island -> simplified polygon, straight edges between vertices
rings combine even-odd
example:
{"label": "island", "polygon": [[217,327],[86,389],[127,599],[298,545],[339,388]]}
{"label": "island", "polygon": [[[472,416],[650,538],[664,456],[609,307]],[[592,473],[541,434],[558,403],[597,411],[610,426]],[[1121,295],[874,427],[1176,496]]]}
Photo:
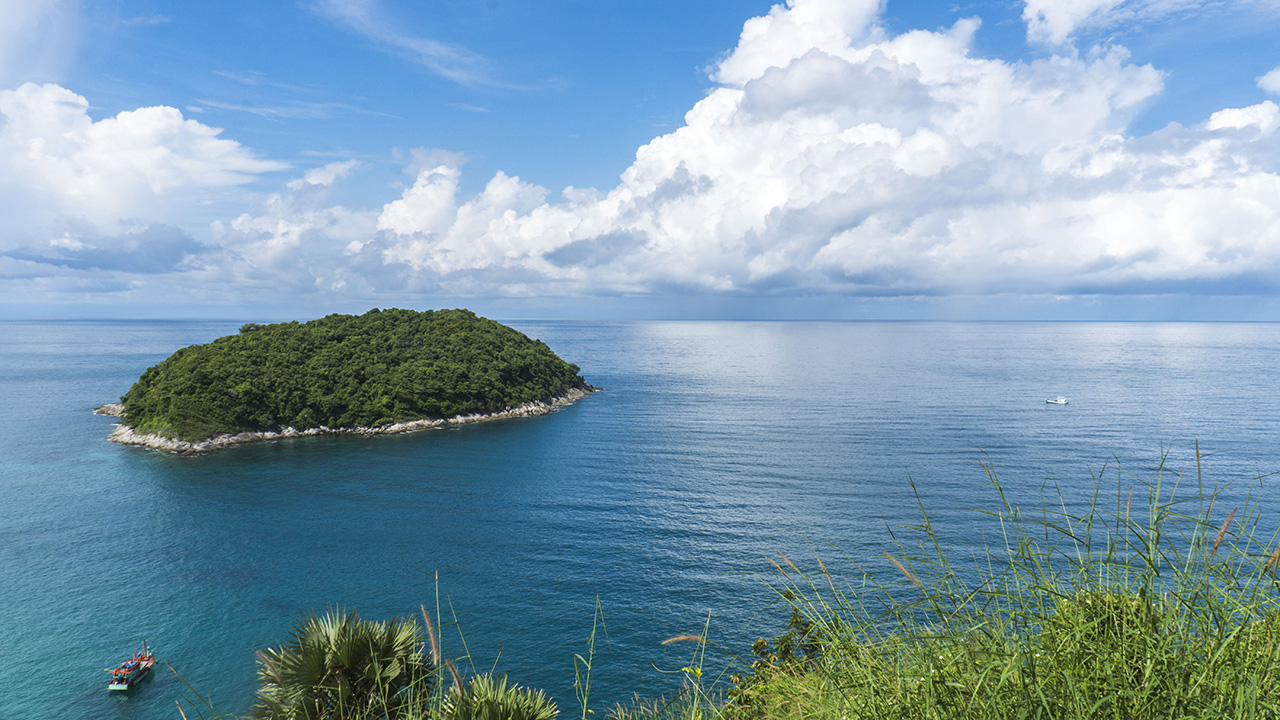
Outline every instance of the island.
{"label": "island", "polygon": [[95,411],[121,418],[111,435],[112,441],[192,455],[248,442],[321,434],[388,434],[488,420],[545,414],[598,390],[579,376],[579,367],[562,360],[543,343],[506,326],[463,309],[428,311],[377,308],[361,315],[334,314],[304,323],[245,324],[238,334],[183,348],[144,372],[118,403],[101,406]]}

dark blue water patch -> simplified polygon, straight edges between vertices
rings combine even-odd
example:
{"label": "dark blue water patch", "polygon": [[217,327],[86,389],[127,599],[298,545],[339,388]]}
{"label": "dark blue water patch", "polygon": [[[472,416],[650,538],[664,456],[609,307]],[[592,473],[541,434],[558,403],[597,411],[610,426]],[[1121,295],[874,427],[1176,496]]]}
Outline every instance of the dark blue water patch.
{"label": "dark blue water patch", "polygon": [[[780,552],[805,567],[819,551],[833,572],[853,573],[854,562],[893,575],[883,555],[925,506],[946,542],[963,552],[979,555],[996,530],[971,508],[996,508],[985,466],[995,470],[1014,506],[1037,508],[1046,487],[1072,508],[1112,502],[1161,465],[1191,483],[1198,439],[1208,486],[1239,484],[1280,467],[1280,417],[1272,362],[1280,345],[1280,326],[1239,324],[687,323],[514,323],[519,330],[543,340],[606,390],[552,415],[389,437],[286,439],[188,459],[107,443],[112,420],[88,411],[123,394],[142,371],[180,347],[235,332],[240,323],[0,323],[0,387],[12,410],[0,422],[0,548],[0,632],[11,654],[60,670],[0,688],[0,718],[168,718],[187,688],[165,669],[128,697],[108,696],[103,671],[146,639],[222,712],[243,712],[252,700],[255,649],[283,642],[299,614],[332,606],[351,607],[370,619],[410,615],[438,604],[446,620],[445,651],[460,656],[464,639],[481,670],[496,663],[516,681],[544,688],[573,713],[573,654],[584,653],[598,597],[609,632],[597,640],[595,711],[633,695],[670,692],[675,682],[653,668],[677,669],[688,662],[689,646],[659,644],[673,635],[700,632],[710,616],[712,638],[738,653],[782,623],[765,583]],[[1060,393],[1071,398],[1065,407],[1043,402]]]}

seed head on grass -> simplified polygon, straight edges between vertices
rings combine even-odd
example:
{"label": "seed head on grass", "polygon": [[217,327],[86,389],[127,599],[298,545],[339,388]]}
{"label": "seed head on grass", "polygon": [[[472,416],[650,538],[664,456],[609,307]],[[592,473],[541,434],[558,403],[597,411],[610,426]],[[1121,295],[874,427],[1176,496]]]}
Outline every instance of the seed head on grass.
{"label": "seed head on grass", "polygon": [[778,554],[797,574],[802,574],[799,569],[786,555],[779,551]]}
{"label": "seed head on grass", "polygon": [[[424,619],[429,640],[432,661],[437,667],[441,664],[441,659],[433,624],[428,613],[425,608],[425,605],[420,605],[421,612]],[[463,687],[461,679],[451,660],[447,659],[443,661],[451,675],[455,688],[459,693],[463,692]]]}
{"label": "seed head on grass", "polygon": [[1238,510],[1238,508],[1236,508],[1231,511],[1219,530],[1215,538],[1212,548],[1212,553],[1216,553],[1224,538],[1228,529]]}
{"label": "seed head on grass", "polygon": [[887,552],[883,553],[913,585],[917,587],[921,587],[920,581],[898,560]]}
{"label": "seed head on grass", "polygon": [[701,643],[706,639],[700,635],[685,634],[687,635],[679,635],[664,640],[659,644],[664,645],[677,642],[697,642]]}
{"label": "seed head on grass", "polygon": [[775,561],[771,558],[766,557],[766,560],[772,565],[786,578],[789,583],[793,582],[790,577],[782,567]]}

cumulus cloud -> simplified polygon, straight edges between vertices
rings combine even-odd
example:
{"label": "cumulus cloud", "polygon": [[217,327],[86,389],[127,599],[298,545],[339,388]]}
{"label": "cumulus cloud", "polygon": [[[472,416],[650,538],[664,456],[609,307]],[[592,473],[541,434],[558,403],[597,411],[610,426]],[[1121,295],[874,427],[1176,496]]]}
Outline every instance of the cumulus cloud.
{"label": "cumulus cloud", "polygon": [[335,162],[308,171],[302,177],[286,182],[287,191],[267,196],[258,214],[244,213],[227,223],[215,222],[212,228],[213,241],[225,257],[217,268],[209,268],[205,279],[232,285],[263,288],[290,293],[340,290],[346,286],[348,278],[359,273],[347,269],[348,247],[357,248],[376,232],[377,213],[356,211],[329,203],[328,195],[331,187],[360,164],[355,159]]}
{"label": "cumulus cloud", "polygon": [[1212,114],[1205,127],[1210,130],[1255,128],[1263,135],[1271,135],[1280,125],[1280,106],[1269,100],[1257,105],[1243,108],[1234,108],[1221,110]]}
{"label": "cumulus cloud", "polygon": [[1256,79],[1258,87],[1265,91],[1273,94],[1280,95],[1280,66],[1261,76]]}
{"label": "cumulus cloud", "polygon": [[519,263],[546,240],[543,229],[532,216],[536,210],[545,206],[546,190],[498,172],[480,193],[465,202],[459,202],[457,196],[460,171],[457,167],[442,165],[421,172],[412,187],[405,190],[401,198],[386,205],[378,217],[378,229],[394,240],[377,244],[386,262],[403,263],[437,273],[485,269],[504,262]]}
{"label": "cumulus cloud", "polygon": [[[680,291],[765,296],[825,293],[876,296],[1280,291],[1269,278],[1280,277],[1280,106],[1269,100],[1216,111],[1198,123],[1134,137],[1130,120],[1163,90],[1164,74],[1113,45],[1012,62],[974,54],[979,18],[961,18],[949,28],[893,34],[882,25],[880,0],[792,0],[745,24],[737,45],[709,70],[717,85],[687,112],[683,126],[642,146],[612,189],[568,188],[556,193],[520,177],[497,171],[478,194],[463,193],[464,155],[438,150],[396,152],[412,179],[372,211],[353,210],[331,202],[329,192],[359,167],[348,159],[308,171],[265,199],[259,209],[214,224],[207,243],[173,232],[166,209],[279,168],[170,108],[146,108],[94,122],[83,99],[57,86],[28,86],[0,96],[0,210],[33,207],[16,215],[29,226],[0,248],[0,271],[123,267],[127,258],[154,249],[154,272],[183,271],[203,287],[249,287],[299,293],[344,293],[352,297],[630,295]],[[1042,15],[1048,38],[1067,38],[1097,13],[1174,11],[1175,3],[1070,3],[1076,15]]]}
{"label": "cumulus cloud", "polygon": [[201,250],[196,242],[173,226],[182,224],[191,209],[209,201],[213,191],[249,183],[262,173],[282,169],[283,164],[259,159],[236,142],[219,137],[221,131],[184,118],[179,110],[167,107],[141,108],[94,121],[85,98],[57,85],[28,83],[14,90],[0,91],[0,214],[7,219],[0,231],[0,251],[9,250],[8,257],[71,268],[125,269],[133,258],[142,272],[155,272],[162,267],[176,268],[183,257]]}
{"label": "cumulus cloud", "polygon": [[712,78],[726,85],[740,85],[759,76],[770,67],[781,67],[813,50],[837,55],[868,34],[878,32],[875,22],[884,0],[805,0],[773,6],[768,15],[751,19],[745,23],[736,48],[722,59],[712,74]]}
{"label": "cumulus cloud", "polygon": [[868,295],[975,293],[1095,293],[1230,287],[1233,279],[1277,269],[1280,262],[1280,178],[1274,173],[1280,111],[1273,102],[1221,110],[1194,128],[1174,125],[1142,138],[1125,134],[1130,118],[1164,87],[1160,71],[1134,62],[1120,46],[1066,53],[1026,63],[976,57],[971,48],[978,19],[962,19],[949,29],[890,35],[879,23],[880,3],[794,0],[746,23],[738,45],[712,71],[720,85],[688,111],[684,126],[643,146],[617,186],[605,192],[568,188],[554,201],[546,189],[499,172],[474,198],[459,197],[460,167],[446,163],[421,169],[412,186],[382,208],[373,237],[347,246],[348,258],[378,262],[422,286],[457,294],[649,293],[661,288],[751,294],[826,292]]}

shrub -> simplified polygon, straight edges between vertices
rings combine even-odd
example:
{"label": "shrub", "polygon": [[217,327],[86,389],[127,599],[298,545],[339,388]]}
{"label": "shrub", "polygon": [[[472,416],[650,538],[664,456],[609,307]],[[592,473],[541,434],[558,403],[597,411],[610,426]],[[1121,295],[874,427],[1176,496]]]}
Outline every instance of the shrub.
{"label": "shrub", "polygon": [[425,696],[431,695],[433,664],[424,654],[424,636],[416,620],[366,621],[345,610],[331,610],[322,616],[308,614],[295,625],[290,644],[259,652],[259,691],[253,717],[275,720],[335,720],[339,718],[409,718]]}
{"label": "shrub", "polygon": [[506,677],[483,674],[472,678],[462,693],[452,688],[441,714],[443,720],[554,720],[558,714],[558,708],[541,691],[508,684]]}

